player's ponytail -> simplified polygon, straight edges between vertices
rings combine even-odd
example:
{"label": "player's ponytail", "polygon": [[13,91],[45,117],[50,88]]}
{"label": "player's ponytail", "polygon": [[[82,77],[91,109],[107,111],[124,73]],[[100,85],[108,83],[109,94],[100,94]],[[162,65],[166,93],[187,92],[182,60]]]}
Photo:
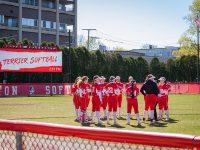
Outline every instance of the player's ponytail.
{"label": "player's ponytail", "polygon": [[75,85],[77,85],[77,83],[81,78],[79,75],[75,80]]}
{"label": "player's ponytail", "polygon": [[77,85],[78,89],[80,86],[83,82],[82,80],[81,80],[82,79],[78,80]]}

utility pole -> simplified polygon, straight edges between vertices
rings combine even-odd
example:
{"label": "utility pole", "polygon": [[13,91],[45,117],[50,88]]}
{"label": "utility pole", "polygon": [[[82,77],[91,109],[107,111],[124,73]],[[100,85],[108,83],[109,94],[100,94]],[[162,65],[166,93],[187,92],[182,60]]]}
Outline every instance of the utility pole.
{"label": "utility pole", "polygon": [[[200,45],[199,47],[200,42],[199,37],[199,25],[197,22],[197,82],[198,84],[200,79],[199,74],[199,68],[200,70],[199,65],[199,60],[200,54],[199,56],[200,50]],[[199,14],[200,12],[198,12],[197,17],[198,21],[199,19]]]}
{"label": "utility pole", "polygon": [[96,29],[81,29],[87,31],[88,33],[87,48],[89,51],[90,46],[89,48],[90,36],[90,31],[96,31]]}
{"label": "utility pole", "polygon": [[72,69],[71,64],[71,31],[69,29],[69,81],[72,82],[71,75],[71,67]]}

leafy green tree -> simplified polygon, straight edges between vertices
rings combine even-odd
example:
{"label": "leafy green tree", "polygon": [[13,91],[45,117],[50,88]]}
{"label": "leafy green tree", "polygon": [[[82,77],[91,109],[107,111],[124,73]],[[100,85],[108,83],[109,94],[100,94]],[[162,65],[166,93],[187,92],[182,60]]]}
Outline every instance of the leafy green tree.
{"label": "leafy green tree", "polygon": [[3,40],[0,40],[0,48],[4,47],[5,43]]}
{"label": "leafy green tree", "polygon": [[179,40],[180,47],[179,51],[174,52],[173,55],[177,57],[180,57],[186,55],[196,55],[197,53],[197,45],[196,41],[197,37],[197,29],[196,25],[195,20],[200,11],[200,1],[198,0],[193,0],[193,1],[190,7],[189,8],[189,13],[185,19],[189,25],[189,27],[181,37]]}
{"label": "leafy green tree", "polygon": [[162,62],[159,62],[158,58],[153,58],[150,63],[150,73],[154,74],[158,79],[159,77],[163,76],[167,77],[168,76],[166,68],[166,64]]}
{"label": "leafy green tree", "polygon": [[135,71],[137,75],[136,76],[136,80],[139,82],[144,82],[145,79],[149,72],[149,68],[148,70],[149,66],[148,63],[144,58],[140,57],[139,56],[136,60],[136,67]]}
{"label": "leafy green tree", "polygon": [[41,43],[41,46],[48,46],[48,42],[44,41]]}
{"label": "leafy green tree", "polygon": [[180,41],[178,41],[180,45],[180,49],[178,51],[174,51],[173,54],[174,56],[179,57],[186,55],[197,55],[197,47],[195,43],[195,41],[194,41],[189,38],[185,36],[183,36],[178,40]]}

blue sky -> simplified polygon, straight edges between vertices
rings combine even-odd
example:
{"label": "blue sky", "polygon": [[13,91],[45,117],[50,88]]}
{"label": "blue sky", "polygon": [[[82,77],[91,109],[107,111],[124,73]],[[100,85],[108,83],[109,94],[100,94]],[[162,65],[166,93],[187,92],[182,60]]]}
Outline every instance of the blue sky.
{"label": "blue sky", "polygon": [[[100,41],[111,47],[123,47],[127,49],[136,48],[142,47],[140,46],[145,43],[159,45],[160,47],[173,45],[177,47],[177,42],[180,37],[187,28],[188,26],[183,18],[188,14],[189,10],[189,6],[192,2],[192,0],[78,0],[78,35],[86,35],[86,32],[81,30],[83,28],[95,28],[98,30],[91,35],[100,37]],[[116,41],[118,42],[111,42]]]}

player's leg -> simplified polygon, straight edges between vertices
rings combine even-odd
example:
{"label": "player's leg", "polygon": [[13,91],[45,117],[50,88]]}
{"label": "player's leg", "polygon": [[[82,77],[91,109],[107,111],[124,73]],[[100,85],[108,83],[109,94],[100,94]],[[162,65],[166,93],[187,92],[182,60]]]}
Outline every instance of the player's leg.
{"label": "player's leg", "polygon": [[148,102],[146,96],[144,96],[144,101],[145,109],[144,110],[143,121],[146,121],[148,118],[148,111],[149,107]]}
{"label": "player's leg", "polygon": [[127,99],[127,125],[130,125],[131,116],[131,112],[132,104],[130,99]]}
{"label": "player's leg", "polygon": [[107,118],[107,124],[111,124],[109,122],[110,118],[110,114],[112,111],[112,100],[110,95],[108,98],[108,105]]}
{"label": "player's leg", "polygon": [[121,112],[122,114],[121,110],[122,111],[121,107],[122,103],[122,94],[120,94],[117,98],[118,112],[118,117],[121,117]]}
{"label": "player's leg", "polygon": [[103,119],[106,119],[107,117],[107,103],[108,99],[107,101],[107,96],[104,96],[103,99],[102,103],[103,115]]}
{"label": "player's leg", "polygon": [[76,117],[75,121],[78,122],[79,121],[79,117],[80,113],[79,110],[79,106],[78,97],[76,96],[74,96],[73,99],[74,106],[76,115]]}
{"label": "player's leg", "polygon": [[86,98],[86,107],[88,108],[90,102],[90,98],[89,94]]}
{"label": "player's leg", "polygon": [[136,117],[137,121],[137,125],[141,125],[140,117],[139,112],[138,105],[138,101],[134,99],[133,102],[133,106]]}
{"label": "player's leg", "polygon": [[117,97],[115,96],[112,97],[113,105],[113,115],[114,125],[118,125],[117,122]]}
{"label": "player's leg", "polygon": [[158,120],[157,113],[157,107],[158,103],[157,98],[155,103],[154,110],[154,119],[157,120]]}
{"label": "player's leg", "polygon": [[80,98],[81,106],[81,123],[85,123],[87,121],[86,118],[86,100],[83,96],[83,98]]}
{"label": "player's leg", "polygon": [[166,121],[169,121],[170,115],[168,105],[168,98],[166,96],[163,100],[163,104],[166,116]]}
{"label": "player's leg", "polygon": [[151,124],[153,124],[155,122],[154,117],[154,112],[156,101],[156,96],[152,94],[150,94],[146,96],[148,102],[150,107],[150,116]]}
{"label": "player's leg", "polygon": [[94,123],[94,116],[96,108],[94,107],[96,107],[95,103],[95,99],[96,98],[92,97],[92,106],[91,119],[91,123]]}
{"label": "player's leg", "polygon": [[100,100],[99,98],[95,98],[95,103],[96,107],[95,105],[96,116],[98,123],[98,124],[102,124],[103,123],[100,118],[101,118],[100,109],[101,105]]}
{"label": "player's leg", "polygon": [[162,120],[163,114],[163,100],[161,96],[159,99],[158,97],[158,103],[159,111],[158,120]]}

